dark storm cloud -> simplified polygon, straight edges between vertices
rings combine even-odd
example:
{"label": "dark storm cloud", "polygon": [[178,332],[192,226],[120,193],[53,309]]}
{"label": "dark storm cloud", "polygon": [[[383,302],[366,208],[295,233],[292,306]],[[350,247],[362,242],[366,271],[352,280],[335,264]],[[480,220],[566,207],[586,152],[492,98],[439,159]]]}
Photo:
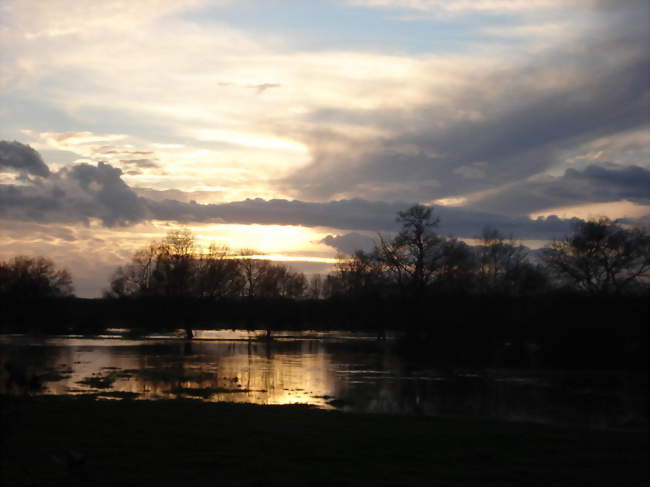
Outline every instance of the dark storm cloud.
{"label": "dark storm cloud", "polygon": [[[476,192],[527,179],[561,163],[561,153],[598,138],[648,126],[650,108],[650,52],[647,48],[649,16],[647,2],[623,2],[595,4],[594,10],[603,20],[581,39],[556,46],[546,54],[538,54],[518,66],[503,66],[500,72],[473,74],[474,83],[445,94],[449,103],[424,103],[412,110],[323,111],[312,114],[314,124],[340,123],[363,126],[378,126],[390,134],[362,144],[334,133],[306,133],[305,137],[314,155],[313,163],[285,180],[282,188],[306,199],[328,199],[340,194],[381,199],[398,196],[427,200]],[[337,140],[342,148],[333,148],[332,140]],[[440,99],[440,93],[431,93],[432,99]]]}
{"label": "dark storm cloud", "polygon": [[5,168],[38,176],[46,177],[51,174],[47,166],[43,161],[39,153],[29,146],[16,141],[0,141],[0,170]]}
{"label": "dark storm cloud", "polygon": [[650,204],[650,170],[638,166],[618,167],[607,167],[596,165],[590,165],[583,170],[567,169],[562,177],[547,177],[542,179],[526,181],[497,193],[492,194],[474,203],[473,206],[489,211],[514,214],[529,213],[545,209],[588,203],[608,202],[626,200],[640,204]]}

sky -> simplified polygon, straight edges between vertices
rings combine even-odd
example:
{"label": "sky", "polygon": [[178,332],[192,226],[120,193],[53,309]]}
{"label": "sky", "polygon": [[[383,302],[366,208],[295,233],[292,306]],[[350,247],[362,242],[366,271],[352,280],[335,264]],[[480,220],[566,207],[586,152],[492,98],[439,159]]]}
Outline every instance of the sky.
{"label": "sky", "polygon": [[327,272],[338,253],[370,246],[377,235],[396,231],[395,213],[417,203],[431,205],[441,220],[438,232],[472,240],[489,224],[533,246],[567,234],[576,218],[606,216],[631,225],[649,225],[650,213],[650,2],[641,0],[149,0],[0,0],[0,261],[16,255],[43,255],[72,271],[77,296],[100,296],[116,266],[126,263],[135,250],[177,228],[189,228],[201,243],[256,249],[308,273]]}

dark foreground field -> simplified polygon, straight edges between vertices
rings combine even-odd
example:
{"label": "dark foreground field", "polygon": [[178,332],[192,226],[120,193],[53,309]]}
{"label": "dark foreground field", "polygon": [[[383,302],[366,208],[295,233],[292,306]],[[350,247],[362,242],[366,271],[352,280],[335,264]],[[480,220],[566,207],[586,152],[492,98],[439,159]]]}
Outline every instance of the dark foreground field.
{"label": "dark foreground field", "polygon": [[417,485],[482,484],[492,485],[648,485],[648,444],[646,432],[600,432],[554,428],[540,425],[379,415],[357,415],[318,410],[303,406],[265,406],[189,401],[137,401],[43,396],[17,399],[2,398],[2,485],[247,485]]}

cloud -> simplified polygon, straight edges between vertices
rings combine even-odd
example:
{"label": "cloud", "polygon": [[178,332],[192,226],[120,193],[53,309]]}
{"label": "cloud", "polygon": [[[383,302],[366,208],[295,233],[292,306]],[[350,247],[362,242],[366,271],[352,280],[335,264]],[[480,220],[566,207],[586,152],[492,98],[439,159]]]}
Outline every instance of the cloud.
{"label": "cloud", "polygon": [[[140,0],[136,2],[125,2],[118,0],[103,0],[99,3],[86,1],[52,0],[45,2],[38,0],[7,0],[4,12],[7,16],[6,22],[10,25],[23,28],[25,38],[29,40],[44,38],[54,38],[77,35],[92,31],[111,29],[125,31],[150,22],[153,18],[161,17],[206,3],[201,0],[178,0],[171,2],[164,0]],[[222,0],[218,3],[228,3]]]}
{"label": "cloud", "polygon": [[[556,8],[563,5],[564,0],[441,0],[347,0],[347,3],[356,6],[360,6],[370,8],[386,8],[412,10],[420,12],[453,12],[457,13],[472,12],[496,12],[500,13],[509,12],[518,12],[546,8]],[[583,0],[583,3],[588,3],[588,0]]]}
{"label": "cloud", "polygon": [[144,158],[139,159],[122,159],[119,161],[120,165],[127,168],[128,171],[137,171],[138,174],[141,173],[140,169],[159,169],[159,165],[155,160]]}
{"label": "cloud", "polygon": [[338,235],[328,235],[319,242],[329,246],[345,254],[349,255],[353,254],[356,250],[363,250],[368,251],[373,249],[376,243],[376,240],[366,235],[355,232]]}
{"label": "cloud", "polygon": [[[143,30],[119,43],[110,27],[85,33],[84,42],[63,34],[56,41],[18,38],[19,50],[7,49],[14,67],[36,66],[27,76],[42,89],[29,93],[62,107],[78,121],[50,134],[49,144],[107,164],[91,166],[94,179],[84,185],[70,167],[56,173],[48,183],[2,187],[2,213],[32,218],[85,221],[96,217],[109,226],[156,218],[171,221],[212,221],[294,223],[355,230],[386,231],[394,227],[393,215],[412,201],[452,200],[469,201],[473,208],[445,209],[444,231],[478,232],[485,220],[541,234],[542,222],[529,223],[528,209],[565,201],[586,201],[594,191],[609,198],[642,198],[629,182],[584,173],[585,158],[571,166],[567,154],[604,140],[620,140],[623,146],[610,145],[605,157],[593,146],[599,166],[605,160],[622,165],[643,167],[645,163],[624,155],[630,146],[620,135],[638,132],[646,122],[650,104],[648,83],[647,2],[630,2],[613,7],[593,1],[593,25],[568,42],[560,38],[544,51],[531,51],[525,59],[479,49],[451,55],[424,53],[413,58],[393,51],[389,55],[366,52],[281,52],[273,42],[259,42],[212,19],[207,23],[158,17],[150,21],[137,14]],[[235,202],[216,204],[211,199],[149,193],[128,186],[129,175],[149,171],[138,183],[153,188],[216,189]],[[133,135],[132,114],[155,125]],[[107,99],[117,115],[102,127],[91,121],[105,121]],[[276,82],[283,86],[253,97],[252,90]],[[152,151],[156,142],[164,141],[184,148]],[[205,54],[221,52],[224,45],[235,46],[226,58]],[[550,177],[574,166],[578,176]],[[228,81],[233,89],[214,89],[220,78]],[[59,10],[51,22],[68,22]],[[166,171],[163,179],[155,172],[154,163]],[[486,8],[503,2],[479,2]],[[12,83],[9,96],[20,92]],[[454,2],[469,7],[477,2]],[[17,62],[22,53],[29,62]],[[243,199],[263,195],[266,199]]]}
{"label": "cloud", "polygon": [[[281,181],[279,188],[299,199],[361,198],[394,199],[396,195],[391,185],[402,183],[402,196],[422,200],[462,196],[516,182],[566,166],[563,156],[577,147],[647,127],[650,104],[648,33],[647,29],[648,15],[647,2],[630,1],[613,8],[609,3],[593,2],[593,20],[590,27],[569,41],[561,38],[541,51],[529,53],[524,57],[505,57],[499,62],[482,64],[468,55],[458,57],[456,75],[447,79],[447,72],[432,62],[428,78],[446,80],[418,90],[423,99],[405,108],[379,106],[364,110],[328,108],[309,113],[312,129],[302,132],[313,155],[311,164]],[[338,125],[376,127],[380,135],[359,140],[326,128]],[[616,164],[627,160],[624,147],[609,155]],[[385,98],[400,99],[396,91],[394,97],[387,90]],[[439,182],[437,186],[422,184],[433,180]],[[472,166],[477,161],[484,161],[483,167]]]}
{"label": "cloud", "polygon": [[[267,200],[259,199],[248,199],[242,201],[214,204],[184,203],[172,200],[158,201],[149,201],[147,205],[151,218],[181,222],[201,222],[280,225],[297,225],[311,227],[325,227],[346,230],[374,232],[392,232],[399,229],[395,219],[398,212],[412,206],[414,202],[383,202],[354,199],[323,202],[312,202],[278,199]],[[506,216],[473,209],[453,207],[435,207],[434,212],[441,218],[440,233],[461,237],[471,238],[477,236],[485,225],[495,226],[507,234],[512,234],[519,238],[533,238],[540,239],[553,238],[567,233],[575,219],[563,219],[553,216],[533,220],[525,216]],[[339,240],[334,237],[325,244],[335,243],[344,245],[355,236]]]}
{"label": "cloud", "polygon": [[[11,2],[10,26],[28,25],[37,36],[28,41],[20,28],[10,31],[15,34],[5,50],[7,70],[37,89],[26,90],[18,83],[7,83],[7,96],[21,96],[51,104],[73,120],[62,125],[60,116],[40,122],[79,137],[59,142],[70,150],[98,161],[102,155],[90,152],[91,143],[81,144],[84,129],[113,136],[128,134],[185,145],[197,160],[160,151],[154,156],[106,156],[106,161],[131,175],[148,172],[146,184],[160,188],[238,187],[227,195],[231,199],[260,196],[317,200],[338,199],[429,200],[479,191],[558,167],[558,152],[598,133],[610,134],[636,123],[626,111],[637,100],[639,114],[648,106],[638,86],[627,86],[620,68],[632,65],[631,52],[643,45],[635,37],[645,17],[626,14],[626,23],[619,20],[633,2],[607,10],[607,26],[586,37],[583,25],[604,9],[597,3],[592,17],[581,7],[565,7],[564,2],[482,1],[444,2],[418,1],[373,2],[412,8],[470,9],[488,11],[550,4],[564,6],[562,19],[577,27],[583,37],[567,44],[548,31],[555,42],[547,52],[534,52],[523,62],[492,48],[463,42],[467,50],[450,55],[436,49],[435,34],[431,38],[431,49],[414,56],[405,55],[400,42],[355,52],[354,44],[341,51],[310,51],[308,47],[287,45],[287,38],[258,38],[258,31],[243,32],[237,22],[225,25],[214,12],[197,22],[197,11],[173,17],[185,9],[201,6],[195,2],[137,2],[122,9],[112,0],[95,9],[82,2]],[[156,161],[169,175],[163,183],[156,172],[118,162],[141,159]],[[215,169],[235,166],[245,171],[226,181]],[[508,26],[491,15],[481,15],[476,26]],[[298,151],[277,139],[308,142],[311,152]],[[283,86],[254,97],[254,91],[277,84]],[[46,37],[57,30],[72,30],[78,33]],[[476,160],[488,163],[480,172],[471,167]],[[269,154],[268,145],[278,146],[277,154]],[[262,182],[251,185],[251,177],[259,177]],[[32,115],[31,129],[40,118]],[[121,141],[139,147],[131,138]],[[217,55],[227,49],[229,56]]]}
{"label": "cloud", "polygon": [[346,229],[360,229],[378,231],[392,228],[395,214],[404,208],[405,203],[395,203],[373,202],[365,200],[344,200],[322,203],[280,199],[264,200],[258,198],[226,203],[212,204],[182,203],[178,201],[168,200],[160,202],[150,202],[149,207],[153,218],[164,220],[206,222],[255,224],[301,225],[314,227],[319,226]]}
{"label": "cloud", "polygon": [[149,216],[146,200],[140,197],[121,179],[122,171],[100,161],[97,166],[86,164],[79,164],[53,173],[47,180],[18,185],[0,185],[0,216],[7,219],[43,222],[79,222],[88,224],[91,219],[99,219],[106,226],[125,225],[144,220]]}
{"label": "cloud", "polygon": [[275,88],[279,88],[283,86],[282,85],[277,83],[259,83],[261,84],[257,84],[249,85],[249,87],[255,89],[257,95],[263,94],[266,90],[267,90]]}
{"label": "cloud", "polygon": [[50,175],[49,169],[42,159],[39,153],[29,146],[16,141],[0,141],[0,169],[5,168],[38,176],[46,177]]}
{"label": "cloud", "polygon": [[[133,150],[133,141],[126,134],[102,134],[85,131],[67,131],[65,132],[43,132],[38,134],[39,138],[45,141],[47,146],[62,151],[67,151],[78,154],[84,158],[92,160],[106,162],[123,169],[129,174],[133,172],[140,174],[144,170],[156,170],[148,172],[162,173],[156,154],[153,150]],[[32,131],[27,131],[29,135],[33,135]]]}
{"label": "cloud", "polygon": [[484,167],[487,164],[483,162],[477,162],[470,165],[459,167],[453,170],[453,174],[457,174],[467,179],[481,179],[487,176],[486,175]]}
{"label": "cloud", "polygon": [[[8,184],[0,185],[0,217],[5,219],[41,222],[79,222],[87,225],[95,218],[106,227],[130,225],[149,220],[159,220],[183,223],[222,223],[296,225],[311,227],[324,227],[347,230],[378,232],[388,232],[396,230],[395,215],[415,203],[403,202],[384,202],[352,199],[324,202],[310,202],[280,199],[264,200],[259,198],[218,204],[200,204],[192,200],[185,202],[164,197],[179,197],[177,192],[156,192],[139,190],[141,194],[156,195],[155,199],[141,196],[123,181],[121,170],[101,161],[95,166],[84,163],[65,167],[54,173],[46,180],[30,181],[26,184],[16,185]],[[437,207],[436,212],[442,219],[441,232],[468,237],[478,234],[483,225],[490,224],[521,237],[551,237],[568,229],[568,221],[550,217],[531,220],[524,217],[509,217],[463,208]],[[343,245],[353,237],[339,240],[334,237],[328,242]]]}
{"label": "cloud", "polygon": [[166,200],[173,200],[185,203],[189,203],[193,201],[200,203],[209,203],[222,200],[222,192],[218,191],[184,191],[177,189],[155,190],[157,189],[138,187],[134,187],[133,189],[135,193],[151,201],[162,202]]}
{"label": "cloud", "polygon": [[642,167],[633,165],[624,167],[618,166],[589,165],[584,170],[568,169],[559,177],[534,178],[511,186],[500,191],[490,192],[487,196],[471,201],[470,206],[488,211],[509,214],[526,214],[546,209],[590,203],[613,202],[625,200],[641,204],[650,204],[650,170]]}
{"label": "cloud", "polygon": [[[366,113],[361,120],[358,112],[329,110],[326,117],[357,123],[384,123],[390,135],[360,143],[340,137],[338,146],[332,143],[333,134],[322,133],[320,138],[313,137],[309,145],[314,155],[312,163],[286,178],[281,188],[300,198],[323,199],[334,197],[368,197],[367,188],[381,188],[396,181],[409,186],[409,194],[423,200],[453,196],[487,189],[542,173],[559,164],[562,151],[598,138],[640,128],[647,123],[650,110],[650,92],[647,81],[650,57],[646,49],[615,67],[592,66],[580,73],[574,73],[564,82],[555,81],[549,86],[541,86],[533,79],[547,77],[559,79],[563,74],[549,65],[543,68],[528,66],[485,77],[480,85],[456,94],[457,98],[450,101],[458,112],[472,107],[479,113],[473,117],[455,117],[437,104],[424,105],[407,113],[392,110]],[[436,187],[421,185],[422,181],[435,180],[441,183]],[[392,196],[376,192],[373,196],[379,198]],[[485,161],[481,167],[472,166],[476,161]],[[407,153],[401,147],[411,147]]]}

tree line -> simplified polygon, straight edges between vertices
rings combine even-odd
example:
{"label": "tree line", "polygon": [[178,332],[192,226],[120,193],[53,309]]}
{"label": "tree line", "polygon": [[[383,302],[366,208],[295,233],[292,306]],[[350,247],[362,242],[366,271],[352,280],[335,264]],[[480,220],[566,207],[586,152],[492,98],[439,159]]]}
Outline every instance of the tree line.
{"label": "tree line", "polygon": [[[378,242],[371,251],[358,250],[350,256],[341,255],[332,272],[325,276],[315,275],[310,279],[285,264],[268,260],[259,252],[249,249],[234,251],[226,246],[212,244],[206,249],[201,249],[190,230],[172,230],[160,242],[155,241],[135,252],[130,261],[115,270],[103,296],[107,298],[142,297],[193,297],[214,300],[231,297],[309,299],[369,296],[422,298],[438,294],[523,296],[559,289],[590,295],[647,294],[650,288],[650,235],[646,229],[630,228],[604,218],[578,222],[570,235],[553,241],[549,247],[532,255],[529,249],[491,227],[484,228],[477,244],[472,246],[456,238],[443,236],[434,231],[439,224],[431,208],[417,205],[399,213],[396,219],[402,229],[392,238],[379,235]],[[19,256],[0,262],[0,297],[25,299],[72,296],[73,290],[71,274],[48,258]]]}
{"label": "tree line", "polygon": [[28,300],[35,299],[68,297],[73,295],[72,275],[65,269],[59,267],[51,260],[44,257],[37,257],[17,256],[7,261],[0,261],[0,298],[4,300]]}
{"label": "tree line", "polygon": [[604,295],[647,294],[650,287],[650,235],[645,229],[627,228],[606,218],[578,222],[570,235],[552,242],[550,248],[543,249],[532,256],[530,250],[510,237],[506,237],[495,228],[485,227],[477,245],[471,246],[453,237],[444,237],[434,231],[440,220],[433,217],[431,207],[415,206],[398,214],[397,222],[401,224],[401,231],[392,239],[381,237],[371,252],[358,251],[349,259],[340,261],[334,273],[327,276],[329,294],[350,295],[377,293],[387,296],[394,295],[409,296],[416,300],[438,294],[463,294],[517,296],[533,295],[559,289],[592,295]]}
{"label": "tree line", "polygon": [[212,300],[234,296],[272,298],[299,298],[304,296],[308,281],[304,274],[293,270],[284,264],[271,262],[253,250],[245,249],[235,253],[225,246],[210,245],[206,250],[198,248],[195,238],[189,230],[173,230],[161,242],[154,242],[136,252],[129,263],[117,268],[110,280],[109,288],[104,295],[110,298],[133,297],[200,298]]}
{"label": "tree line", "polygon": [[[0,264],[0,328],[11,331],[39,327],[48,332],[75,330],[83,334],[113,326],[145,330],[182,328],[190,338],[196,328],[241,328],[274,330],[328,328],[374,330],[381,339],[389,329],[401,332],[411,350],[421,347],[438,356],[468,357],[489,364],[505,345],[518,364],[529,348],[539,346],[565,364],[591,351],[593,364],[647,356],[648,296],[650,292],[650,236],[647,230],[628,227],[604,218],[578,222],[568,236],[553,241],[547,249],[533,251],[493,228],[486,228],[474,246],[436,232],[439,222],[430,207],[416,205],[397,214],[400,230],[392,236],[379,235],[373,249],[341,257],[328,275],[308,277],[251,249],[234,251],[224,246],[201,247],[189,230],[174,230],[161,240],[136,251],[128,263],[118,267],[110,278],[103,300],[72,300],[71,274],[43,258],[18,257]],[[48,301],[39,307],[24,304],[39,299]]]}
{"label": "tree line", "polygon": [[577,223],[572,234],[553,242],[533,258],[529,249],[494,228],[485,227],[477,245],[471,246],[456,238],[439,235],[435,230],[439,223],[431,208],[417,205],[399,213],[396,219],[402,228],[392,239],[381,235],[372,251],[357,250],[352,256],[341,255],[333,271],[324,278],[317,274],[310,279],[284,264],[268,261],[258,252],[248,249],[235,252],[225,246],[211,245],[205,250],[199,248],[193,235],[187,230],[173,230],[161,242],[155,242],[136,252],[128,264],[118,267],[111,279],[105,297],[196,297],[216,300],[229,297],[291,298],[322,298],[376,296],[384,298],[400,297],[421,300],[438,294],[524,296],[562,289],[593,295],[643,294],[648,292],[650,280],[650,237],[647,230],[628,228],[604,218]]}

